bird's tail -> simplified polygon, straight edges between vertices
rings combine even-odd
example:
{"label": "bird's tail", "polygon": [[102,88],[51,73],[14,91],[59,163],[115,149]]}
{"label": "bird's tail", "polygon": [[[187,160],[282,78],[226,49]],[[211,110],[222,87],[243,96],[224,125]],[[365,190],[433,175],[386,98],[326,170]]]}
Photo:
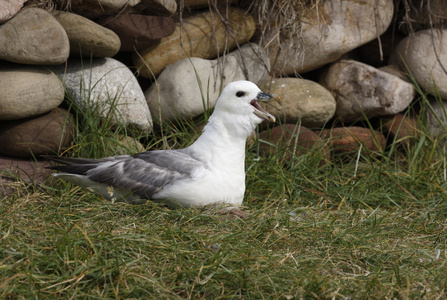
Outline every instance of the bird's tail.
{"label": "bird's tail", "polygon": [[44,155],[43,158],[49,161],[53,161],[64,165],[62,166],[58,165],[54,165],[46,168],[48,169],[60,171],[65,173],[85,175],[87,171],[91,169],[96,167],[99,160],[95,159],[75,158],[63,157],[48,155]]}

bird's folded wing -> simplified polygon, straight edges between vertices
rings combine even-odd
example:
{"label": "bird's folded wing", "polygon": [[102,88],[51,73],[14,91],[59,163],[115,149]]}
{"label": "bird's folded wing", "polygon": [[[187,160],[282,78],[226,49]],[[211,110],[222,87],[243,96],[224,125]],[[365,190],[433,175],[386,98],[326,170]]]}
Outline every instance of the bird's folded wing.
{"label": "bird's folded wing", "polygon": [[186,151],[178,150],[166,150],[162,151],[153,151],[136,154],[125,159],[114,161],[110,161],[100,164],[95,168],[88,170],[86,174],[89,179],[94,181],[129,190],[143,198],[152,198],[152,195],[160,191],[165,187],[176,182],[190,178],[193,170],[205,166],[202,162],[190,156]]}

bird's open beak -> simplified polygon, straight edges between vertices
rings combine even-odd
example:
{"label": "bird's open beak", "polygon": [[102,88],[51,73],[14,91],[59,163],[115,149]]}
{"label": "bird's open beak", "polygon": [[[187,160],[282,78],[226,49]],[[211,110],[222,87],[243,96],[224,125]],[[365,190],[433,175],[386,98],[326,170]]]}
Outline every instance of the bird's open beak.
{"label": "bird's open beak", "polygon": [[274,116],[264,110],[258,103],[258,101],[269,101],[270,99],[274,99],[278,101],[280,101],[280,99],[268,93],[263,92],[259,92],[256,98],[251,101],[250,104],[254,107],[255,111],[254,110],[255,115],[262,119],[264,119],[273,122],[276,120]]}

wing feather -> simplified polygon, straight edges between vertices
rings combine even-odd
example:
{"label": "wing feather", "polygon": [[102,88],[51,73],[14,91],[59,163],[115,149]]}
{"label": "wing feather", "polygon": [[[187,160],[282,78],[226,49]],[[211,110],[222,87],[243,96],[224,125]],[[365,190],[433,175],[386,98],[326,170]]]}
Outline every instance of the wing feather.
{"label": "wing feather", "polygon": [[105,184],[118,188],[129,190],[140,197],[151,199],[152,195],[160,191],[166,186],[180,180],[191,178],[191,174],[194,169],[204,166],[204,163],[193,157],[194,155],[187,149],[180,149],[176,150],[157,150],[139,153],[131,156],[127,155],[116,156],[99,159],[67,158],[52,156],[45,156],[46,159],[55,161],[67,165],[63,166],[54,166],[49,168],[66,173],[84,175],[89,179],[93,181]]}
{"label": "wing feather", "polygon": [[191,178],[191,174],[194,169],[203,166],[202,162],[188,155],[185,151],[175,150],[160,150],[141,153],[118,160],[112,160],[99,163],[96,167],[91,169],[86,172],[87,177],[91,180],[113,186],[119,188],[127,189],[143,198],[152,198],[152,195],[158,192],[168,185],[180,180]]}

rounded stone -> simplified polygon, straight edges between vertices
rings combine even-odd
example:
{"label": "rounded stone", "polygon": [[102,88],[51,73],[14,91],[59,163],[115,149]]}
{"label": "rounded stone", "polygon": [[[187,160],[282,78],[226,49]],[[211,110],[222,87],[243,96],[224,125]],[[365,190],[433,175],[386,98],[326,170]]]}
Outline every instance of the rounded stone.
{"label": "rounded stone", "polygon": [[[248,41],[254,34],[256,27],[254,19],[244,11],[236,8],[230,8],[228,11],[228,19],[224,23],[220,16],[213,12],[203,12],[189,18],[183,19],[182,26],[177,23],[174,33],[167,37],[161,39],[159,43],[144,49],[139,53],[133,54],[133,60],[135,65],[140,68],[140,75],[147,78],[152,78],[159,75],[164,68],[176,62],[186,58],[195,57],[206,59],[214,59],[224,52],[233,50],[236,46]],[[232,32],[238,33],[232,36],[228,34],[229,27]]]}
{"label": "rounded stone", "polygon": [[366,128],[353,126],[349,127],[341,127],[322,130],[320,136],[328,141],[334,154],[346,154],[357,155],[357,154],[361,146],[363,151],[368,150],[374,152],[382,152],[386,145],[386,140],[382,133]]}
{"label": "rounded stone", "polygon": [[119,52],[121,45],[120,38],[113,31],[102,26],[84,17],[72,13],[60,11],[54,11],[53,15],[66,31],[70,42],[70,56],[80,56],[88,58],[91,56],[96,57],[112,57]]}
{"label": "rounded stone", "polygon": [[64,109],[57,108],[50,112],[42,115],[30,118],[18,120],[1,122],[0,129],[0,155],[21,158],[30,158],[48,154],[57,154],[62,149],[69,147],[74,138],[74,118]]}
{"label": "rounded stone", "polygon": [[70,49],[69,41],[66,33],[64,29],[51,14],[42,9],[30,7],[22,10],[7,22],[0,26],[0,58],[8,61],[25,64],[42,65],[49,65],[60,64],[66,61],[69,55]]}
{"label": "rounded stone", "polygon": [[284,123],[296,123],[300,121],[302,125],[309,128],[322,126],[333,117],[336,107],[336,103],[332,94],[322,86],[312,81],[298,78],[276,78],[260,84],[260,89],[270,93],[279,97],[280,103],[274,101],[270,101],[266,104],[262,104],[266,110]]}
{"label": "rounded stone", "polygon": [[331,65],[321,76],[320,83],[325,87],[335,96],[337,104],[336,112],[337,116],[345,122],[351,122],[379,116],[393,115],[403,111],[408,107],[414,98],[415,92],[413,85],[403,80],[396,76],[359,62],[352,60],[341,60]]}
{"label": "rounded stone", "polygon": [[281,153],[283,159],[289,160],[296,156],[300,156],[309,153],[312,149],[316,153],[322,151],[320,165],[330,161],[330,152],[325,143],[316,133],[306,127],[294,124],[285,124],[261,132],[258,137],[260,141],[260,145],[259,149],[261,154],[265,156],[269,156],[277,153]]}
{"label": "rounded stone", "polygon": [[389,138],[394,142],[398,144],[409,145],[415,138],[418,134],[418,122],[414,118],[407,116],[403,114],[397,114],[393,116],[384,117],[380,120],[383,131],[387,133]]}
{"label": "rounded stone", "polygon": [[[274,27],[270,25],[278,20],[271,20],[272,22],[263,22],[267,28],[261,43],[266,49],[271,61],[272,71],[276,76],[298,74],[313,70],[337,60],[344,54],[376,38],[386,31],[392,21],[394,6],[393,1],[385,0],[354,1],[350,0],[334,0],[330,1],[320,1],[311,9],[304,9],[304,14],[301,7],[297,6],[296,15],[302,15],[296,22],[291,24],[290,18],[285,21],[286,27]],[[284,12],[290,16],[290,12]]]}
{"label": "rounded stone", "polygon": [[45,113],[55,108],[61,104],[64,99],[64,88],[60,80],[52,71],[45,67],[8,64],[0,67],[0,120],[12,120],[25,118]]}
{"label": "rounded stone", "polygon": [[208,109],[214,107],[222,88],[230,82],[238,80],[250,80],[256,84],[268,77],[268,72],[269,66],[267,57],[264,51],[257,44],[248,44],[226,55],[225,59],[208,60],[194,57],[188,59],[184,59],[169,66],[162,72],[155,83],[145,92],[146,100],[149,106],[154,119],[159,121],[164,120],[178,120],[187,119],[198,116]]}
{"label": "rounded stone", "polygon": [[0,24],[3,23],[14,16],[14,15],[18,13],[23,6],[23,4],[28,0],[3,0],[2,6],[0,8]]}
{"label": "rounded stone", "polygon": [[447,101],[440,99],[433,98],[429,98],[429,105],[430,109],[425,109],[425,115],[427,122],[427,128],[429,133],[431,137],[437,138],[445,144],[447,133]]}
{"label": "rounded stone", "polygon": [[137,14],[127,14],[125,15],[113,16],[108,18],[101,22],[103,26],[111,30],[117,34],[121,41],[121,46],[120,51],[133,51],[142,49],[158,43],[161,38],[171,35],[175,29],[175,23],[172,18],[155,16],[149,16]]}
{"label": "rounded stone", "polygon": [[122,63],[112,58],[95,58],[97,59],[87,60],[77,59],[69,60],[67,65],[62,65],[54,67],[55,70],[63,79],[68,91],[72,97],[72,100],[82,109],[98,110],[98,113],[103,120],[109,121],[115,126],[123,126],[134,129],[144,134],[149,134],[152,130],[152,118],[143,92],[136,78],[130,69]]}
{"label": "rounded stone", "polygon": [[445,70],[447,59],[447,29],[430,29],[416,32],[415,34],[404,39],[398,45],[390,58],[390,63],[398,65],[406,72],[410,72],[414,78],[424,91],[435,96],[439,96],[443,99],[447,99],[447,74]]}

